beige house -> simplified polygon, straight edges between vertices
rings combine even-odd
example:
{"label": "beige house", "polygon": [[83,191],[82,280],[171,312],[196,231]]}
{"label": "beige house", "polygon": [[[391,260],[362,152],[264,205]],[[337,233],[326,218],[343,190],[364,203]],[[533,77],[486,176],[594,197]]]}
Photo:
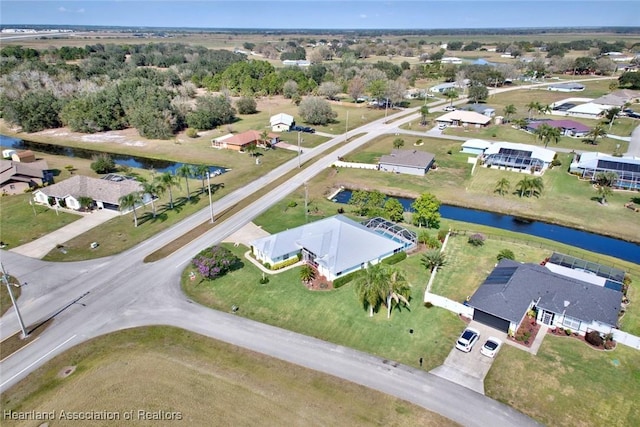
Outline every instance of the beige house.
{"label": "beige house", "polygon": [[[66,180],[34,191],[34,199],[37,203],[51,207],[64,207],[78,211],[81,207],[80,198],[85,197],[91,198],[98,209],[104,209],[119,210],[120,204],[119,199],[129,194],[142,191],[142,186],[138,181],[118,175],[109,175],[102,179],[88,177],[76,175]],[[150,201],[151,196],[144,193],[143,203]]]}
{"label": "beige house", "polygon": [[[254,144],[257,146],[266,146],[265,141],[262,141],[262,133],[255,130],[250,130],[235,135],[231,134],[225,135],[221,137],[213,139],[211,142],[213,148],[223,149],[227,149],[235,151],[243,151],[249,145]],[[274,145],[279,141],[279,137],[277,135],[269,133],[267,136],[269,144]]]}
{"label": "beige house", "polygon": [[461,126],[466,127],[470,126],[478,128],[486,126],[492,121],[491,117],[472,111],[457,110],[444,114],[435,120],[440,124],[445,124],[448,126]]}
{"label": "beige house", "polygon": [[36,160],[35,154],[30,150],[26,150],[24,151],[16,152],[11,155],[11,158],[14,162],[29,163],[35,162]]}
{"label": "beige house", "polygon": [[30,188],[38,187],[53,182],[53,174],[49,171],[46,161],[42,160],[27,164],[19,162],[7,160],[2,160],[0,163],[0,192],[3,194],[19,194],[23,193]]}

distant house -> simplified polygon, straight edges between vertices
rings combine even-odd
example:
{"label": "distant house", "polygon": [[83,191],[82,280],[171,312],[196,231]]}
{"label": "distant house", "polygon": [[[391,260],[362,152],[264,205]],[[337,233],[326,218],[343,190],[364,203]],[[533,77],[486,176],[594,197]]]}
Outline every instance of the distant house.
{"label": "distant house", "polygon": [[605,111],[610,107],[598,104],[591,102],[581,104],[577,105],[567,110],[566,111],[566,115],[586,118],[590,118],[594,119],[601,115]]}
{"label": "distant house", "polygon": [[[135,192],[142,192],[142,185],[136,180],[118,175],[110,175],[102,179],[76,175],[59,183],[38,189],[34,193],[34,198],[37,203],[52,207],[58,206],[76,210],[81,208],[80,197],[87,197],[92,199],[95,206],[99,209],[119,210],[120,205],[119,198]],[[151,197],[148,193],[143,196],[143,203],[148,202]]]}
{"label": "distant house", "polygon": [[559,83],[550,85],[546,88],[550,91],[568,92],[585,91],[585,86],[578,83],[569,82],[567,83]]}
{"label": "distant house", "polygon": [[311,65],[310,61],[306,60],[283,60],[282,62],[283,66],[304,67],[308,67]]}
{"label": "distant house", "polygon": [[552,150],[532,145],[507,142],[495,142],[488,147],[484,151],[481,158],[486,166],[503,167],[520,171],[525,170],[537,172],[543,172],[548,168],[555,157],[556,153]]}
{"label": "distant house", "polygon": [[588,126],[572,120],[541,120],[539,121],[532,121],[528,123],[525,129],[529,132],[534,133],[541,125],[545,124],[551,127],[560,129],[562,136],[578,137],[578,138],[586,136],[590,132],[591,128]]}
{"label": "distant house", "polygon": [[640,91],[638,91],[623,89],[625,90],[618,90],[611,93],[595,99],[591,101],[592,103],[604,106],[610,108],[616,107],[621,108],[628,104],[640,102]]}
{"label": "distant house", "polygon": [[467,126],[482,127],[486,126],[491,122],[491,118],[479,113],[472,111],[457,110],[445,114],[435,119],[440,124],[445,124],[449,126]]}
{"label": "distant house", "polygon": [[603,279],[597,282],[586,280],[589,275],[570,268],[554,270],[538,264],[520,263],[506,259],[502,259],[470,299],[467,304],[474,309],[473,314],[474,320],[505,332],[514,333],[530,311],[534,311],[537,322],[553,327],[562,327],[583,335],[592,330],[607,334],[617,327],[618,317],[621,308],[622,292],[605,284],[612,279]]}
{"label": "distant house", "polygon": [[414,233],[380,218],[375,218],[363,224],[354,221],[342,215],[337,215],[255,240],[251,244],[252,252],[257,259],[272,266],[297,258],[315,267],[321,275],[332,281],[339,277],[366,267],[368,263],[375,264],[394,254],[415,246],[417,239]]}
{"label": "distant house", "polygon": [[594,180],[597,173],[602,172],[615,172],[619,179],[612,185],[617,188],[640,190],[640,158],[632,157],[615,157],[607,154],[596,152],[584,152],[584,153],[576,155],[569,168],[570,173],[577,174],[583,179]]}
{"label": "distant house", "polygon": [[22,151],[14,152],[11,156],[11,158],[14,162],[29,163],[35,162],[36,160],[35,154],[30,150],[26,150]]}
{"label": "distant house", "polygon": [[495,115],[495,109],[485,104],[468,104],[461,107],[462,110],[471,111],[478,112],[476,113],[482,114],[488,117],[494,117]]}
{"label": "distant house", "polygon": [[461,89],[469,85],[470,81],[469,79],[464,79],[463,84],[461,85],[456,82],[449,82],[436,85],[430,88],[429,91],[433,93],[443,93],[447,91],[447,90],[456,89],[456,90]]}
{"label": "distant house", "polygon": [[403,150],[393,149],[390,155],[382,155],[378,164],[381,171],[409,174],[420,176],[424,176],[425,174],[433,164],[435,156],[431,153],[415,150]]}
{"label": "distant house", "polygon": [[444,57],[440,59],[441,64],[462,64],[462,59],[457,57]]}
{"label": "distant house", "polygon": [[271,131],[276,132],[289,131],[290,127],[294,124],[294,117],[288,114],[284,113],[280,113],[275,115],[271,116],[270,121]]}
{"label": "distant house", "polygon": [[[235,151],[243,151],[248,146],[252,144],[259,146],[263,145],[264,143],[261,136],[262,133],[255,130],[251,130],[236,134],[228,134],[218,138],[213,139],[211,142],[213,148],[223,149],[227,149]],[[267,136],[270,141],[266,141],[271,145],[275,145],[279,140],[278,135],[269,133]]]}
{"label": "distant house", "polygon": [[49,169],[46,161],[42,160],[31,163],[24,163],[6,160],[0,160],[0,194],[19,194],[23,193],[30,188],[35,188],[47,184],[53,183],[53,174]]}

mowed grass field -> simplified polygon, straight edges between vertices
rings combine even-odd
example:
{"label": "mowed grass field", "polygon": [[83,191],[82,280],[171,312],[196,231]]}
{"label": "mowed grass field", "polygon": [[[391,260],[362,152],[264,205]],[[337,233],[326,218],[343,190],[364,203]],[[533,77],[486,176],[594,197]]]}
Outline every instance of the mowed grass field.
{"label": "mowed grass field", "polygon": [[[341,425],[452,426],[456,424],[445,418],[403,401],[358,385],[182,330],[168,327],[151,327],[121,331],[83,343],[57,357],[0,397],[3,411],[71,412],[110,411],[122,414],[133,410],[133,421],[54,421],[48,425],[75,425],[94,426],[103,425],[176,426],[180,425],[201,426],[224,425],[252,426],[315,425]],[[139,420],[138,410],[153,412],[178,412],[182,420],[167,421]],[[4,417],[2,426],[32,426],[40,423],[11,421]],[[65,377],[59,375],[71,366],[76,371]]]}

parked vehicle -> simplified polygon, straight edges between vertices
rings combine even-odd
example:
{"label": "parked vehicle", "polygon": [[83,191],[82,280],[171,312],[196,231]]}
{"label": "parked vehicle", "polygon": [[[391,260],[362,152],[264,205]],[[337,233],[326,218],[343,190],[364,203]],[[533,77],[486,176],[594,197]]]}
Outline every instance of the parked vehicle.
{"label": "parked vehicle", "polygon": [[502,343],[502,341],[497,338],[493,337],[489,337],[480,350],[481,354],[491,358],[495,357]]}
{"label": "parked vehicle", "polygon": [[311,133],[315,133],[315,129],[314,129],[310,127],[294,125],[289,128],[290,133],[291,132],[300,132]]}
{"label": "parked vehicle", "polygon": [[451,111],[456,111],[456,107],[452,106],[446,106],[444,109],[444,111],[450,112]]}
{"label": "parked vehicle", "polygon": [[479,339],[480,335],[479,331],[472,328],[466,328],[458,339],[456,343],[456,348],[464,352],[470,352],[475,344]]}

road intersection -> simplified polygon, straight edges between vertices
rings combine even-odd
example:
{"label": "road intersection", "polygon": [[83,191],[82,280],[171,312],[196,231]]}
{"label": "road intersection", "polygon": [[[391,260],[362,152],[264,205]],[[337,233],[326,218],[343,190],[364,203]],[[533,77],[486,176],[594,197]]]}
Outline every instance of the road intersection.
{"label": "road intersection", "polygon": [[[0,392],[4,392],[53,357],[86,340],[111,332],[128,328],[151,325],[170,325],[191,331],[361,384],[414,403],[465,425],[524,426],[538,424],[512,408],[431,374],[344,347],[198,305],[187,298],[180,289],[180,275],[195,253],[221,241],[331,165],[336,158],[343,156],[376,137],[387,134],[400,125],[419,119],[417,110],[399,112],[350,131],[350,135],[362,135],[345,143],[346,135],[340,135],[319,146],[303,152],[301,162],[312,162],[296,175],[166,258],[153,263],[143,263],[146,256],[209,219],[208,207],[121,254],[90,261],[67,263],[50,263],[2,250],[2,260],[9,273],[28,283],[24,288],[19,303],[26,324],[34,324],[56,314],[55,320],[48,329],[29,345],[1,362]],[[214,210],[220,213],[299,166],[295,158],[269,172],[249,186],[237,190],[214,203]],[[0,320],[0,339],[5,339],[19,329],[14,312],[9,310]],[[323,150],[339,146],[332,154],[322,155]],[[460,410],[463,401],[466,410]]]}

